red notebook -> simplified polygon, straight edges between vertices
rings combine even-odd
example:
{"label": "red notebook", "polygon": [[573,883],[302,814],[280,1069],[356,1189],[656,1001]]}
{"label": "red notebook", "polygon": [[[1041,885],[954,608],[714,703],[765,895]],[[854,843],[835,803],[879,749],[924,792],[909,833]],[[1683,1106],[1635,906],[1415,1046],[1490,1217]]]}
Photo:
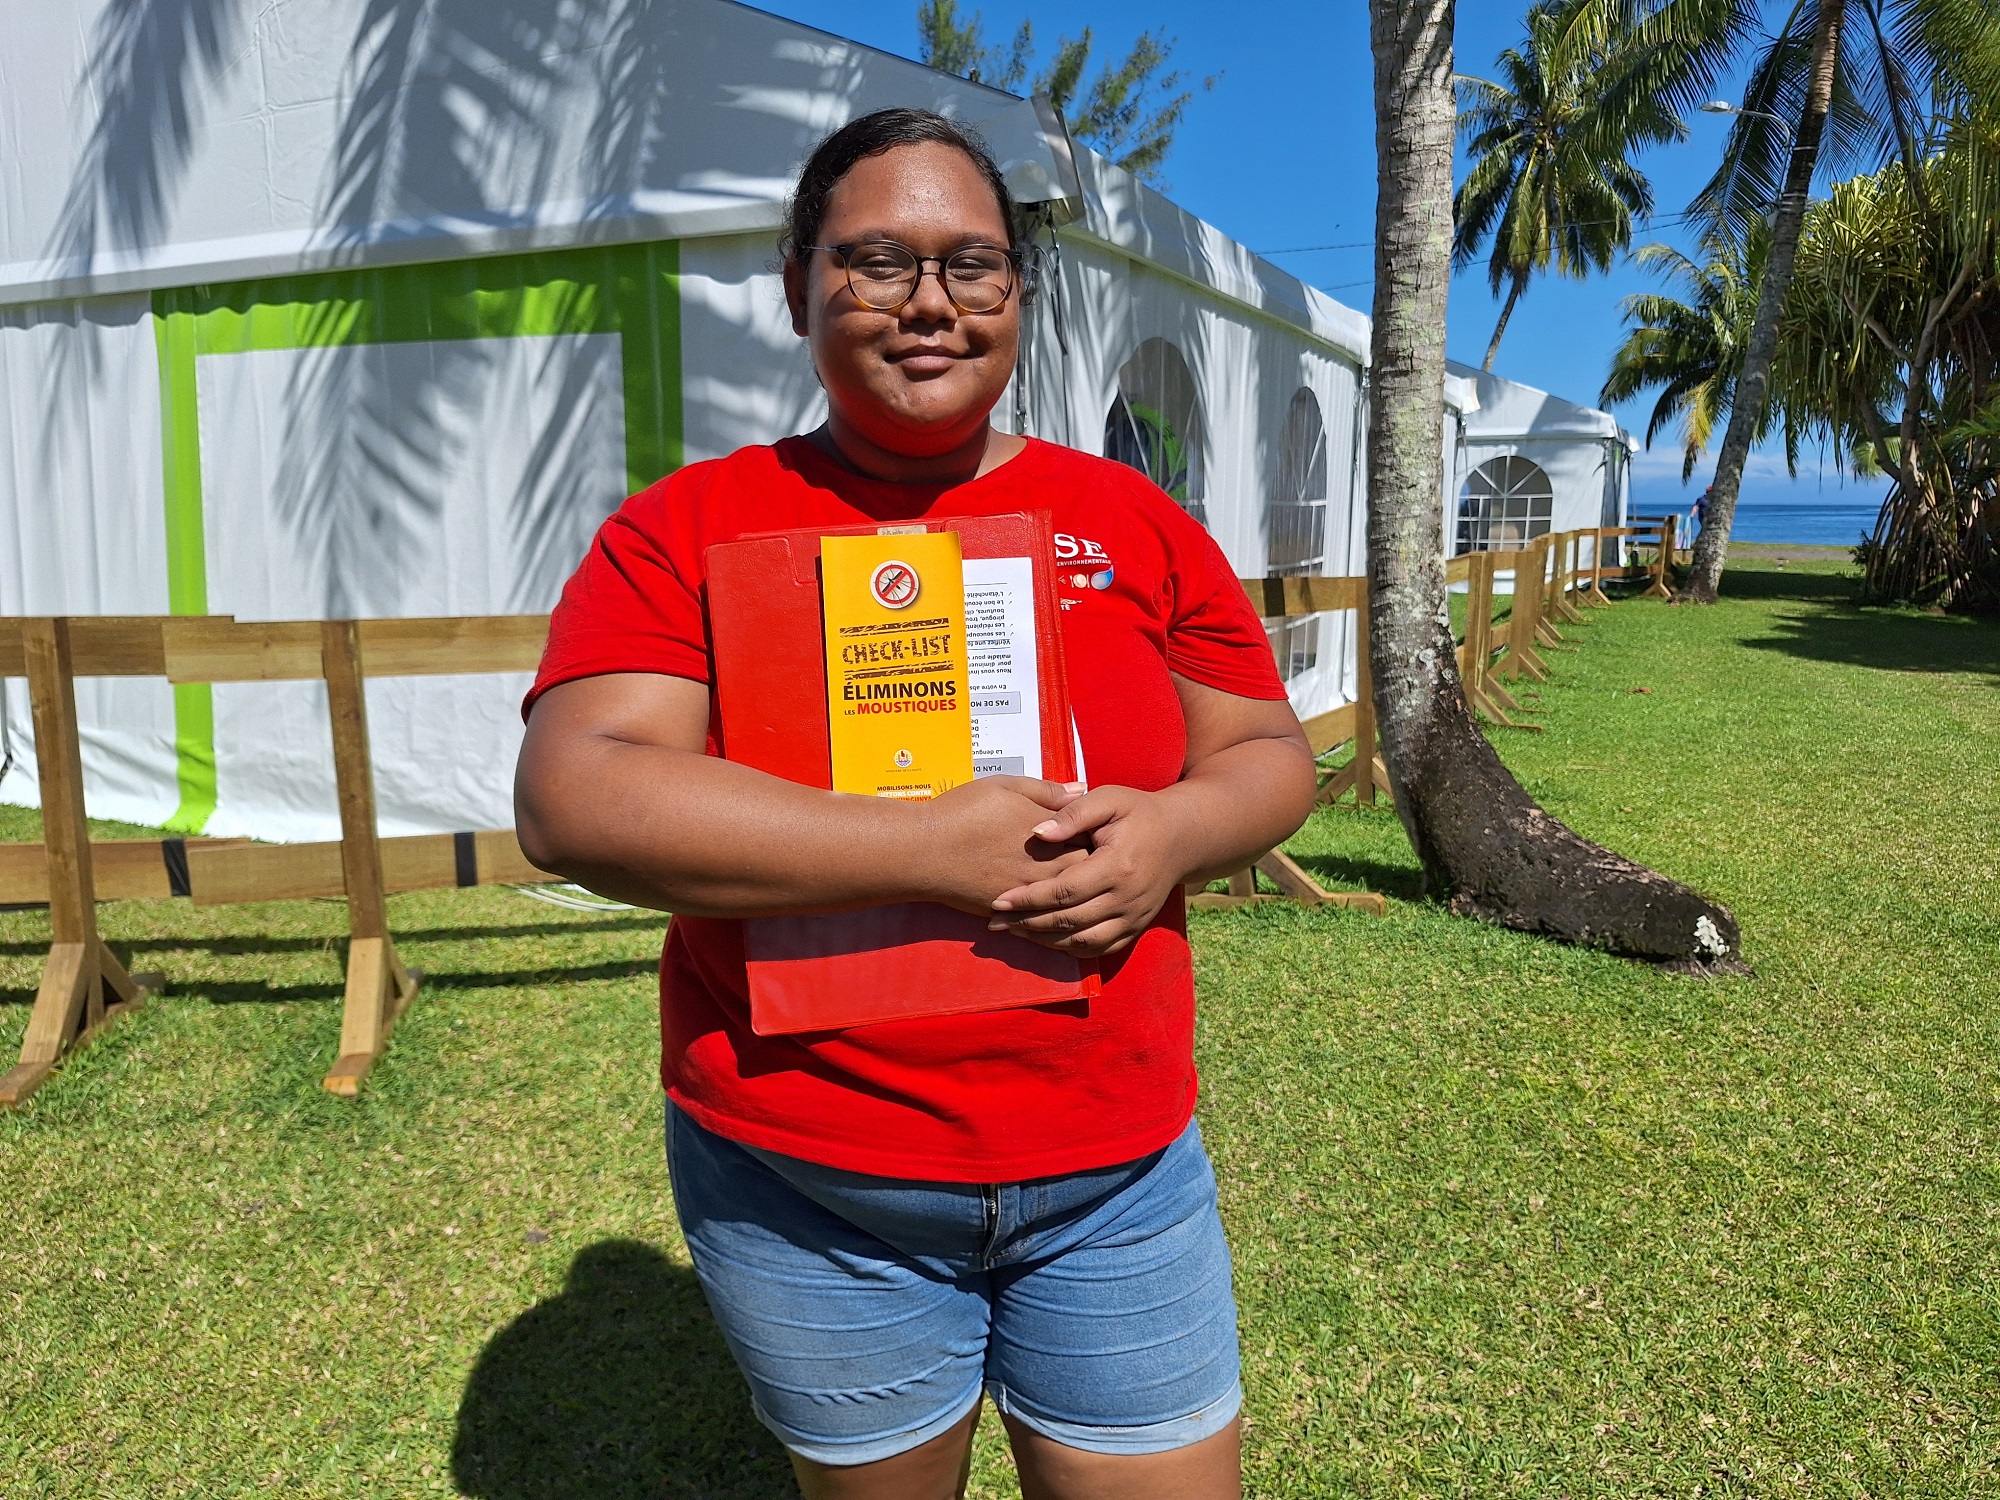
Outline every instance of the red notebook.
{"label": "red notebook", "polygon": [[[976,586],[1006,588],[1015,611],[1031,599],[1035,650],[1033,699],[1039,714],[1039,759],[974,752],[977,771],[1013,771],[1065,782],[1078,779],[1051,564],[1053,543],[1050,515],[1039,511],[748,536],[707,549],[708,597],[723,752],[729,759],[809,786],[832,786],[818,564],[820,536],[921,531],[957,531],[966,564],[969,606]],[[1086,1002],[1100,991],[1095,965],[986,927],[986,919],[932,903],[906,903],[827,915],[748,919],[744,930],[753,1031],[763,1035],[832,1030],[890,1020],[1049,1004]],[[985,707],[1018,713],[1026,706],[995,693]],[[972,699],[978,712],[982,693],[975,678]]]}

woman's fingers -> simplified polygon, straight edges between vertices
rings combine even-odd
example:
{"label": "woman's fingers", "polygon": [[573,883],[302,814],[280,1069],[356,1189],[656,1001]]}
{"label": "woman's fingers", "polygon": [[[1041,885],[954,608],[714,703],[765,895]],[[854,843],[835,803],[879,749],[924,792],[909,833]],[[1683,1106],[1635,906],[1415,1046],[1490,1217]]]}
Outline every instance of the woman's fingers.
{"label": "woman's fingers", "polygon": [[1050,914],[1016,923],[994,924],[998,928],[1046,947],[1087,957],[1111,954],[1129,946],[1147,926],[1147,919],[1124,910],[1115,903],[1092,903],[1091,907]]}
{"label": "woman's fingers", "polygon": [[1049,876],[1002,893],[992,904],[994,912],[1019,915],[1073,908],[1116,889],[1119,881],[1111,861],[1100,854],[1086,854]]}
{"label": "woman's fingers", "polygon": [[1132,794],[1128,788],[1107,787],[1087,792],[1070,800],[1058,810],[1056,816],[1032,829],[1032,836],[1045,842],[1064,843],[1083,837],[1105,826],[1128,810]]}
{"label": "woman's fingers", "polygon": [[1077,799],[1078,795],[1075,785],[1034,778],[1006,775],[997,775],[980,779],[1012,790],[1051,812],[1062,810]]}

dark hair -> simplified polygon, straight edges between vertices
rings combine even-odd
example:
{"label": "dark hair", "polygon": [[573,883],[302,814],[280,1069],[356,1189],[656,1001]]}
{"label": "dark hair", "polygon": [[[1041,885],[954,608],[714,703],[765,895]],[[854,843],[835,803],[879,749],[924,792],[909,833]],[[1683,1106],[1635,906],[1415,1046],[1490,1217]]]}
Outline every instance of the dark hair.
{"label": "dark hair", "polygon": [[992,190],[1007,228],[1009,248],[1016,244],[1016,208],[998,167],[982,140],[973,130],[932,111],[913,108],[887,108],[861,116],[832,133],[817,146],[803,166],[789,204],[787,226],[779,248],[787,260],[796,257],[799,247],[817,243],[832,190],[858,162],[910,144],[940,144],[962,152],[975,165]]}

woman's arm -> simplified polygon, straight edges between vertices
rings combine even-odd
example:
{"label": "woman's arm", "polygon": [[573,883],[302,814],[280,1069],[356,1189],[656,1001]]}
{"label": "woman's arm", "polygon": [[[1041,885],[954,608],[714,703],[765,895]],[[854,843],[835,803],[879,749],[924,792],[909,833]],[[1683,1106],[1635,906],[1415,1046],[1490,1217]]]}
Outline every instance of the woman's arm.
{"label": "woman's arm", "polygon": [[1187,724],[1187,755],[1181,781],[1154,794],[1116,786],[1091,790],[1038,827],[1037,836],[1065,844],[1087,835],[1095,846],[1088,858],[1005,893],[993,903],[993,926],[1083,956],[1118,953],[1137,939],[1177,886],[1239,870],[1295,832],[1311,810],[1317,782],[1310,747],[1288,703],[1229,695],[1176,674],[1173,678]]}
{"label": "woman's arm", "polygon": [[930,900],[985,914],[998,893],[1084,858],[1084,852],[1032,832],[1073,795],[1056,783],[1013,777],[989,777],[922,804],[812,789],[703,754],[710,707],[705,684],[653,674],[613,674],[560,683],[538,699],[530,715],[516,779],[516,832],[531,862],[611,897],[691,916],[750,916],[832,911],[909,900]]}

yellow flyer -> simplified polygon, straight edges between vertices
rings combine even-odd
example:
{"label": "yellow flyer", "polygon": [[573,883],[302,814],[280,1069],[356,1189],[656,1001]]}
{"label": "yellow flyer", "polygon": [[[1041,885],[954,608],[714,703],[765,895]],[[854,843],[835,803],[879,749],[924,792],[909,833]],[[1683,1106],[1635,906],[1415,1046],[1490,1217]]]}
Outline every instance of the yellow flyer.
{"label": "yellow flyer", "polygon": [[968,701],[963,564],[958,534],[941,532],[822,537],[821,572],[833,789],[837,791],[914,800],[929,799],[973,778],[972,733]]}

